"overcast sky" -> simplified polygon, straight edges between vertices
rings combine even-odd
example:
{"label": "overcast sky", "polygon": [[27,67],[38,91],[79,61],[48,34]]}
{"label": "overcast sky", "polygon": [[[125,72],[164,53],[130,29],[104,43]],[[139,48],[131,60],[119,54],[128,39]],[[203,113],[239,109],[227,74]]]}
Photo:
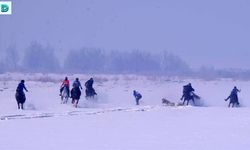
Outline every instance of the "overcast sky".
{"label": "overcast sky", "polygon": [[20,51],[27,47],[31,41],[37,41],[43,44],[52,46],[61,51],[67,51],[84,47],[96,47],[105,49],[120,50],[125,50],[138,49],[157,52],[166,50],[178,55],[188,63],[192,67],[198,67],[202,65],[206,65],[213,66],[217,68],[245,68],[250,69],[250,0],[12,0],[13,4],[13,15],[9,16],[0,16],[0,52],[11,44],[15,44]]}

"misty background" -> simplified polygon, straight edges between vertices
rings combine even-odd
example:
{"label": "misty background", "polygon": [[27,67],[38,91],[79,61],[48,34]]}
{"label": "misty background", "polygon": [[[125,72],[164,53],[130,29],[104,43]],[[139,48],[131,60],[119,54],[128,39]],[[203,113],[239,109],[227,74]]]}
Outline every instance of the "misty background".
{"label": "misty background", "polygon": [[208,78],[227,77],[245,79],[250,79],[250,63],[249,59],[250,53],[250,21],[248,17],[250,13],[250,1],[246,0],[212,0],[208,1],[192,0],[188,1],[182,0],[176,0],[174,1],[166,0],[85,0],[12,0],[13,6],[13,14],[9,16],[0,16],[0,72],[22,72],[87,73],[117,73],[152,74],[178,76],[184,76]]}

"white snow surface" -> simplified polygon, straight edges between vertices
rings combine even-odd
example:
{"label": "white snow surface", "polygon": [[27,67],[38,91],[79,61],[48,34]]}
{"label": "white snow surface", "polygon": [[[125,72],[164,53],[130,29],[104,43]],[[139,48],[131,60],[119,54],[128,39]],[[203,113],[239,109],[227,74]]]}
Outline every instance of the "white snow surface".
{"label": "white snow surface", "polygon": [[[72,74],[68,75],[58,74],[17,74],[0,74],[0,150],[66,150],[70,149],[79,150],[177,150],[250,150],[250,81],[245,81],[226,79],[220,79],[209,81],[198,79],[183,79],[175,77],[153,76],[123,75],[90,75]],[[98,95],[96,100],[85,100],[83,89],[82,96],[79,102],[79,108],[74,108],[70,103],[66,104],[60,104],[59,90],[61,83],[65,76],[68,76],[72,84],[73,80],[78,76],[83,85],[91,77],[95,79],[94,86]],[[203,106],[163,106],[160,99],[165,98],[173,102],[178,103],[182,94],[182,86],[190,82],[195,89],[195,93],[202,97],[200,101]],[[17,104],[14,96],[17,85],[21,79],[25,79],[26,88],[30,91],[26,93],[27,99],[25,105],[25,110],[17,110]],[[223,101],[230,93],[234,85],[241,89],[239,95],[239,101],[242,107],[234,108],[227,108],[228,102]],[[133,89],[138,91],[143,95],[140,106],[136,106],[134,98],[132,94]]]}

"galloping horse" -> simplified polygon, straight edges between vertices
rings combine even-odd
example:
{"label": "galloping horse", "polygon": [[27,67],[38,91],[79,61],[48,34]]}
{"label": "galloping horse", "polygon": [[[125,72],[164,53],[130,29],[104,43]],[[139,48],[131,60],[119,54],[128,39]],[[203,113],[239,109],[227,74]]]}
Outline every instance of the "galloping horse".
{"label": "galloping horse", "polygon": [[200,97],[194,93],[192,92],[190,93],[184,93],[183,97],[184,97],[183,105],[185,105],[186,100],[187,101],[187,105],[189,105],[189,101],[192,100],[192,101],[195,106],[195,102],[194,99],[200,99]]}
{"label": "galloping horse", "polygon": [[77,108],[78,103],[81,95],[81,90],[77,87],[78,88],[74,88],[71,90],[71,94],[72,102],[73,106]]}
{"label": "galloping horse", "polygon": [[24,93],[22,92],[16,92],[15,97],[18,105],[18,109],[21,109],[19,108],[24,109],[23,106],[24,102],[25,104],[26,98],[26,97]]}
{"label": "galloping horse", "polygon": [[61,104],[66,104],[67,102],[69,97],[68,92],[66,87],[63,87],[63,88],[61,96]]}
{"label": "galloping horse", "polygon": [[85,90],[86,98],[86,99],[91,98],[93,99],[96,94],[97,96],[97,94],[94,89],[95,88],[90,88],[92,89],[87,89]]}
{"label": "galloping horse", "polygon": [[238,97],[236,94],[232,94],[226,99],[225,100],[226,102],[229,98],[230,99],[228,107],[230,107],[232,103],[232,107],[234,107],[239,106]]}

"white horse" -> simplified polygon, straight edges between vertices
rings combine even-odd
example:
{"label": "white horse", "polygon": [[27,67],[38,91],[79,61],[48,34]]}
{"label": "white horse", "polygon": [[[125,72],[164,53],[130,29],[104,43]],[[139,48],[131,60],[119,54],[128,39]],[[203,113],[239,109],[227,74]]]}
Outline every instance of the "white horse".
{"label": "white horse", "polygon": [[68,98],[69,98],[68,92],[66,87],[64,87],[62,91],[61,98],[61,104],[66,104],[68,102]]}

